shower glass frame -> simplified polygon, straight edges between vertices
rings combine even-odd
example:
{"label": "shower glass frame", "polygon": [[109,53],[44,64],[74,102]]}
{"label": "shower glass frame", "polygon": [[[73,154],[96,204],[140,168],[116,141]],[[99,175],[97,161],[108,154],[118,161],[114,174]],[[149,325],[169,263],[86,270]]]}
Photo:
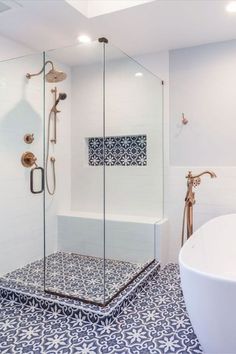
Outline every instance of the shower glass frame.
{"label": "shower glass frame", "polygon": [[[142,242],[141,253],[144,248],[147,254],[145,260],[140,261],[141,267],[128,278],[125,281],[115,292],[110,295],[107,290],[111,287],[109,276],[109,265],[111,260],[115,257],[111,248],[116,248],[115,244],[111,247],[107,244],[117,243],[110,231],[110,224],[117,221],[109,214],[113,213],[111,206],[112,190],[115,186],[112,183],[114,171],[118,169],[133,169],[134,172],[138,171],[142,176],[142,169],[146,171],[148,167],[132,166],[126,167],[108,166],[104,162],[102,166],[89,166],[88,169],[100,169],[102,197],[100,201],[101,206],[100,211],[100,221],[102,225],[102,241],[100,243],[102,250],[101,260],[102,266],[102,279],[103,293],[102,300],[90,299],[72,294],[67,292],[53,290],[48,288],[47,283],[47,266],[46,262],[47,250],[47,221],[46,204],[47,196],[45,196],[45,228],[44,273],[45,277],[44,290],[49,293],[98,305],[105,306],[110,302],[155,261],[155,230],[156,224],[163,216],[163,81],[139,63],[119,49],[102,39],[91,43],[100,53],[97,58],[100,63],[100,79],[102,83],[101,106],[102,108],[98,118],[101,122],[102,126],[98,135],[103,141],[103,163],[106,159],[106,151],[105,142],[111,135],[111,106],[113,102],[116,107],[121,106],[125,107],[124,96],[121,100],[119,96],[108,93],[112,87],[111,81],[113,74],[113,63],[115,63],[117,58],[123,62],[125,71],[124,78],[131,81],[127,90],[128,95],[132,96],[132,92],[131,88],[142,86],[142,79],[138,82],[133,81],[139,79],[135,74],[141,71],[144,75],[145,85],[155,92],[151,94],[151,101],[148,101],[146,96],[141,96],[143,90],[138,88],[136,94],[140,95],[140,99],[147,100],[146,105],[156,105],[160,108],[158,112],[147,112],[152,121],[158,121],[158,125],[151,127],[157,130],[157,145],[152,140],[152,165],[157,168],[151,182],[158,184],[156,199],[159,206],[156,208],[154,199],[152,209],[159,209],[158,217],[152,217],[151,226],[143,229],[144,230],[142,235],[138,235]],[[45,60],[53,60],[57,58],[76,47],[82,51],[88,49],[89,45],[82,45],[67,47],[45,52]],[[130,238],[129,252],[128,253],[124,247],[123,252],[124,256],[122,259],[120,270],[126,264],[130,265],[131,259],[136,258],[136,263],[140,263],[138,259],[131,254],[136,252],[135,243],[134,239]],[[142,229],[142,224],[137,220],[141,217],[140,212],[135,215],[135,218],[128,218],[124,215],[127,226],[131,231],[132,237],[138,228]],[[142,210],[143,204],[148,204],[147,197],[143,196],[137,202]],[[161,151],[158,161],[155,161],[155,154],[157,150]],[[132,133],[135,126],[131,124],[129,131]],[[143,130],[135,129],[135,135]],[[130,114],[136,116],[135,108]],[[138,186],[135,193],[138,194]],[[149,219],[145,215],[144,220]],[[118,124],[122,125],[122,120]],[[117,134],[122,137],[122,133]],[[123,178],[123,183],[127,182]],[[121,132],[123,129],[117,129]],[[147,134],[150,134],[150,128]],[[150,244],[147,247],[145,243]],[[82,153],[78,150],[78,154]],[[148,235],[143,234],[148,232]]]}
{"label": "shower glass frame", "polygon": [[[3,147],[7,150],[1,149],[2,153],[1,158],[6,159],[3,170],[0,176],[8,181],[7,188],[8,196],[5,200],[4,193],[4,188],[0,193],[4,202],[6,214],[2,219],[1,223],[8,236],[8,240],[3,240],[3,246],[0,247],[4,253],[0,258],[0,276],[8,281],[18,284],[27,288],[29,284],[25,282],[24,275],[25,267],[39,259],[43,259],[44,214],[43,201],[43,192],[38,194],[41,188],[42,176],[34,174],[37,192],[31,193],[30,178],[30,172],[34,165],[30,169],[28,165],[23,165],[22,155],[29,151],[37,158],[38,171],[42,171],[43,161],[44,102],[43,79],[42,75],[30,82],[26,77],[27,72],[31,70],[35,71],[43,67],[44,59],[42,51],[0,61],[1,72],[0,77],[1,104],[0,115],[0,133],[2,136]],[[28,145],[25,136],[34,133],[33,145]],[[37,285],[42,290],[43,283]],[[8,210],[7,202],[12,204]],[[5,266],[1,266],[2,261]]]}
{"label": "shower glass frame", "polygon": [[[105,219],[104,225],[105,231],[105,304],[107,304],[126,288],[138,277],[155,262],[157,247],[156,243],[157,225],[164,215],[164,158],[163,135],[163,105],[164,81],[140,63],[109,42],[104,44],[105,69],[104,92],[105,99],[104,110],[104,136],[105,140],[115,137],[119,142],[127,137],[131,139],[142,135],[146,136],[146,161],[137,162],[135,154],[140,149],[135,146],[137,142],[132,142],[130,150],[135,152],[127,154],[128,163],[121,164],[118,160],[114,163],[105,164],[105,174],[104,193],[105,207],[104,211]],[[126,279],[125,283],[111,297],[108,292],[110,287],[109,278],[109,258],[121,260],[124,264],[123,269],[127,265],[140,263],[137,271],[131,271],[131,277]],[[123,243],[119,250],[115,250],[119,237]],[[117,198],[119,207],[113,207]],[[152,190],[146,188],[148,184],[152,185]],[[118,228],[119,232],[115,238],[114,233]],[[105,151],[105,160],[109,153]],[[140,191],[143,186],[144,192]],[[113,230],[111,224],[115,225]],[[120,226],[123,222],[124,227]],[[119,215],[122,211],[123,215]]]}
{"label": "shower glass frame", "polygon": [[[99,205],[99,215],[98,219],[99,229],[99,240],[101,275],[102,296],[99,300],[91,298],[86,298],[82,296],[75,296],[68,291],[55,291],[48,286],[49,273],[53,274],[53,270],[48,267],[47,256],[53,253],[51,245],[51,232],[57,232],[56,227],[52,227],[48,221],[50,217],[49,210],[51,201],[45,187],[43,193],[36,195],[31,194],[26,196],[25,206],[29,201],[35,203],[36,199],[42,209],[40,217],[40,235],[37,233],[37,243],[34,244],[41,250],[35,251],[25,262],[22,249],[20,249],[22,256],[21,264],[17,264],[16,268],[21,268],[26,263],[32,263],[40,258],[43,258],[43,288],[40,284],[40,289],[48,293],[103,306],[107,305],[116,296],[155,260],[155,224],[153,220],[158,221],[163,217],[163,87],[162,80],[120,50],[109,43],[103,42],[95,41],[90,44],[75,45],[70,47],[61,48],[41,53],[32,54],[19,58],[8,60],[11,61],[16,61],[16,68],[22,61],[23,65],[19,74],[19,80],[29,94],[27,109],[34,107],[35,104],[39,104],[39,109],[41,117],[40,124],[38,115],[36,119],[37,132],[32,150],[37,154],[39,166],[45,166],[46,131],[48,115],[48,104],[47,100],[51,98],[49,93],[54,84],[48,84],[45,80],[45,75],[48,68],[46,67],[41,75],[36,78],[31,78],[29,83],[25,77],[27,71],[38,72],[49,58],[60,62],[56,64],[61,70],[60,59],[64,65],[63,53],[69,52],[76,53],[78,48],[80,53],[90,50],[96,51],[91,54],[99,63],[98,75],[99,77],[99,84],[96,89],[99,97],[99,110],[96,111],[96,119],[99,120],[99,132],[97,136],[103,139],[102,148],[102,153],[103,161],[107,160],[105,144],[106,138],[113,136],[119,136],[143,133],[143,128],[135,130],[133,125],[131,124],[128,130],[123,129],[127,123],[124,111],[120,112],[119,107],[125,108],[129,103],[124,100],[124,95],[121,99],[118,92],[112,90],[117,87],[113,84],[112,77],[113,73],[116,68],[115,63],[117,57],[129,66],[124,66],[126,71],[123,78],[128,93],[132,97],[132,89],[141,88],[140,93],[142,92],[142,82],[143,78],[134,77],[136,72],[143,72],[144,76],[153,82],[150,87],[154,89],[154,93],[150,93],[153,101],[147,102],[149,106],[154,104],[154,108],[152,113],[147,115],[155,122],[155,116],[158,123],[157,126],[153,127],[153,131],[158,132],[158,145],[153,144],[152,163],[154,163],[152,171],[157,172],[153,176],[158,186],[156,197],[157,203],[160,207],[155,208],[155,200],[152,206],[159,213],[153,212],[157,217],[151,216],[150,237],[151,241],[149,250],[147,250],[147,261],[140,261],[141,266],[140,270],[129,279],[112,294],[107,294],[107,289],[110,285],[109,270],[109,264],[110,260],[116,257],[115,253],[111,258],[111,249],[115,250],[117,246],[116,242],[120,237],[113,238],[112,223],[117,228],[117,223],[122,224],[116,214],[119,214],[119,209],[114,210],[112,204],[115,198],[115,192],[117,185],[113,181],[118,170],[124,172],[123,178],[122,176],[119,181],[126,185],[126,171],[140,172],[140,176],[148,175],[148,171],[147,167],[132,166],[127,167],[115,166],[110,166],[105,164],[98,166],[85,166],[88,172],[98,171],[99,181],[99,188],[97,202]],[[129,216],[127,210],[123,214],[124,220],[123,236],[126,226],[134,234],[136,229],[140,229],[145,222],[139,223],[138,219],[143,217],[141,213],[132,214],[132,202]],[[17,142],[20,142],[21,134],[26,133],[28,129],[34,130],[33,124],[34,114],[33,110],[29,112],[29,117],[25,117],[20,110],[17,114],[22,114],[22,123],[25,118],[26,126],[21,125]],[[119,118],[116,122],[118,129],[112,131],[111,118],[113,106]],[[127,253],[135,254],[136,251],[130,246],[126,251],[126,243],[123,251],[124,257],[123,261],[128,264],[130,260]],[[23,188],[30,193],[29,184],[29,177],[28,170],[24,170],[24,183]],[[68,104],[67,100],[60,104],[61,115],[60,118],[60,126],[64,122],[67,117],[63,117],[65,104]],[[20,145],[17,151],[17,162],[24,148],[31,150],[31,146]],[[144,208],[147,203],[147,199],[139,198],[136,204]],[[130,102],[135,110],[129,114],[136,119],[135,102]],[[123,199],[128,198],[124,190],[120,195]],[[157,161],[155,153],[159,150],[159,155],[158,166],[156,165]],[[35,100],[34,93],[38,91],[38,95],[32,106],[31,99]],[[83,135],[83,141],[94,135]],[[147,153],[150,154],[150,145],[148,140]],[[81,155],[79,148],[76,152],[79,159]],[[76,158],[71,159],[71,163],[77,163]],[[148,211],[147,210],[143,220],[147,220]],[[156,104],[161,111],[155,112]],[[62,178],[65,176],[57,175],[58,179]],[[55,212],[54,219],[59,218]],[[19,230],[20,237],[24,231]],[[124,206],[120,203],[121,211]],[[76,230],[78,235],[80,234],[80,230]],[[30,238],[27,242],[34,242]],[[55,156],[60,160],[60,155]],[[57,253],[59,248],[54,248]],[[16,158],[13,154],[10,158]],[[126,81],[131,80],[128,85]],[[148,81],[145,82],[148,88]],[[74,192],[71,187],[71,194]],[[72,96],[76,93],[72,91]],[[78,179],[78,184],[82,181]],[[10,271],[14,271],[10,266]],[[37,148],[40,144],[40,150]],[[55,197],[57,199],[57,191]],[[61,143],[59,139],[58,144]],[[137,193],[138,188],[135,189]]]}
{"label": "shower glass frame", "polygon": [[[105,306],[105,251],[104,253],[105,245],[105,196],[105,166],[101,166],[99,174],[100,183],[99,187],[102,198],[98,197],[99,211],[99,227],[98,236],[100,241],[99,244],[100,253],[99,260],[100,273],[99,275],[101,279],[100,289],[100,296],[99,300],[91,297],[86,297],[82,295],[78,295],[74,293],[75,288],[71,292],[66,289],[54,289],[48,285],[48,279],[50,281],[50,275],[53,271],[50,270],[50,263],[47,265],[48,254],[47,249],[47,233],[48,228],[47,217],[47,204],[49,196],[46,189],[44,191],[44,202],[45,218],[44,222],[45,226],[44,247],[44,291],[49,294],[71,299],[76,300],[80,300],[86,303],[92,304],[96,304],[101,306]],[[91,42],[90,49],[92,47],[90,60],[94,60],[98,62],[98,75],[100,75],[100,82],[101,86],[100,94],[101,96],[99,112],[97,112],[100,124],[99,131],[104,141],[105,126],[104,122],[105,118],[104,111],[105,98],[104,95],[105,63],[104,57],[105,55],[105,49],[103,45],[97,41]],[[67,56],[69,52],[78,49],[83,54],[84,49],[86,52],[86,45],[76,45],[47,51],[44,55],[44,61],[50,60],[54,61],[63,54]],[[71,251],[72,250],[66,252],[72,256],[67,265],[72,265],[78,254],[78,251]],[[45,158],[46,152],[45,154],[46,145],[44,145],[44,163],[46,163]],[[47,120],[48,113],[46,113],[47,109],[45,105],[45,119]],[[45,92],[47,92],[47,84],[44,80]],[[105,158],[104,145],[103,143],[103,158]],[[45,131],[44,138],[46,144],[46,129]],[[88,138],[87,136],[83,138],[85,142]],[[87,255],[82,253],[82,257],[87,257]],[[81,155],[81,151],[77,151],[78,155]],[[71,164],[75,160],[71,157]],[[45,128],[47,125],[45,120],[45,122]],[[86,263],[86,258],[84,258],[84,259]],[[63,107],[61,109],[63,112]]]}

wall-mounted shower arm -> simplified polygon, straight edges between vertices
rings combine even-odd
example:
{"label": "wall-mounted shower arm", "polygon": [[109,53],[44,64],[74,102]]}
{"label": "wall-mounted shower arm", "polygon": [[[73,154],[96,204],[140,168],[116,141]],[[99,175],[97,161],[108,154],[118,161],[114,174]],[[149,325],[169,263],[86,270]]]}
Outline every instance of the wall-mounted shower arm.
{"label": "wall-mounted shower arm", "polygon": [[46,75],[45,73],[45,78],[47,82],[52,83],[59,82],[64,80],[67,78],[67,74],[61,71],[55,69],[52,61],[49,60],[45,62],[42,69],[37,73],[33,74],[27,73],[26,76],[29,80],[30,79],[33,77],[38,76],[43,73],[47,64],[50,64],[52,68],[51,69]]}
{"label": "wall-mounted shower arm", "polygon": [[52,68],[51,70],[55,71],[54,70],[54,66],[52,61],[48,60],[49,61],[46,61],[44,65],[43,66],[43,67],[38,73],[34,74],[27,73],[26,76],[28,79],[29,79],[35,76],[39,76],[44,70],[47,64],[51,64]]}

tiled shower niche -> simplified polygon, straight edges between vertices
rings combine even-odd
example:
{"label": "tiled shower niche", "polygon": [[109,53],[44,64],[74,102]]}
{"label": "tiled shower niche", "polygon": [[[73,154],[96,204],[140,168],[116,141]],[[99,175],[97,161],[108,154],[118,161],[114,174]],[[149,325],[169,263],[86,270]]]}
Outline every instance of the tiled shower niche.
{"label": "tiled shower niche", "polygon": [[126,136],[110,136],[105,138],[101,137],[91,137],[87,139],[88,145],[88,161],[90,166],[102,166],[105,159],[105,166],[147,166],[147,135],[128,135]]}

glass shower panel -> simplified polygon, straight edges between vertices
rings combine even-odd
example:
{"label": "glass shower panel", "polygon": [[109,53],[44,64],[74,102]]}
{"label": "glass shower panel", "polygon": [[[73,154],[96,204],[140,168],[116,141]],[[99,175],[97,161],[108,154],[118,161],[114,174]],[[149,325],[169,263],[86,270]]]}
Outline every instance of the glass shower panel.
{"label": "glass shower panel", "polygon": [[162,81],[156,76],[122,52],[108,43],[106,47],[105,57],[106,69],[105,92],[105,218],[105,275],[106,303],[112,298],[152,263],[155,258],[155,233],[156,223],[163,217],[163,159],[162,136]]}
{"label": "glass shower panel", "polygon": [[[43,193],[32,194],[30,186],[30,173],[35,166],[34,161],[27,158],[29,156],[37,158],[36,162],[39,167],[43,167],[43,125],[44,101],[43,80],[42,76],[30,80],[25,77],[28,72],[36,72],[43,67],[43,54],[36,54],[0,62],[0,163],[1,167],[0,180],[0,276],[6,278],[11,282],[21,283],[25,287],[34,286],[43,288],[43,262],[39,262],[43,257]],[[34,173],[34,191],[40,191],[42,181],[40,176]],[[31,141],[23,138],[28,134],[29,138],[33,134],[32,144],[27,144]],[[28,163],[33,165],[27,167]],[[27,152],[32,153],[27,156]]]}
{"label": "glass shower panel", "polygon": [[[103,156],[103,93],[104,57],[103,45],[97,41],[84,45],[78,45],[47,52],[45,60],[53,61],[54,69],[64,72],[67,76],[65,80],[58,82],[45,84],[45,100],[46,104],[45,115],[45,165],[46,175],[45,206],[46,214],[45,253],[45,291],[94,303],[104,304],[104,167],[101,163]],[[92,153],[95,148],[99,151],[96,162]],[[65,98],[59,101],[55,108],[55,103],[59,97]],[[55,119],[56,123],[57,138],[55,143]],[[49,128],[49,118],[51,123]]]}

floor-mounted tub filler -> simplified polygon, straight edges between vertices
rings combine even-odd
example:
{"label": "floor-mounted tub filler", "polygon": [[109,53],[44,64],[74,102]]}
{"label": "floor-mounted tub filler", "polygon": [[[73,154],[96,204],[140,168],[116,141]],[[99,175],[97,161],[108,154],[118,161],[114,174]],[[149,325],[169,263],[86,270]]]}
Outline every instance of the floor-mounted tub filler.
{"label": "floor-mounted tub filler", "polygon": [[214,218],[197,230],[185,244],[181,250],[179,257],[181,280],[186,306],[195,332],[206,354],[220,354],[224,353],[231,354],[236,354],[236,337],[235,333],[236,327],[236,239],[235,235],[236,221],[236,214],[232,214]]}

